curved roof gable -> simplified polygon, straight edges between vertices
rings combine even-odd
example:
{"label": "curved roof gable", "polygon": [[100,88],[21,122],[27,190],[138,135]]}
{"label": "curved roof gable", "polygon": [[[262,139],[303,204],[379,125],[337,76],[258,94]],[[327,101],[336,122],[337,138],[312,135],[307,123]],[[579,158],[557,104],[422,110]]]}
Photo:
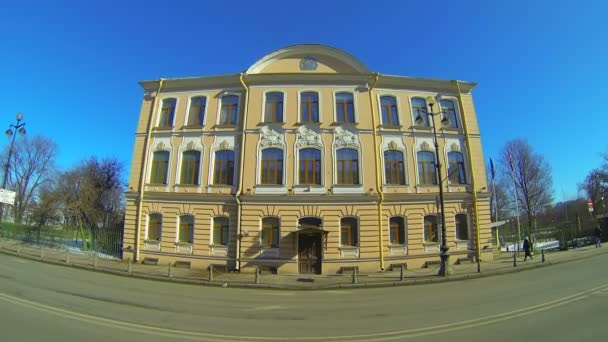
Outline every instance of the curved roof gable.
{"label": "curved roof gable", "polygon": [[369,74],[372,72],[360,60],[349,54],[339,49],[329,46],[314,44],[300,44],[286,47],[275,51],[263,57],[250,67],[247,71],[248,74],[273,73],[333,73],[356,74]]}

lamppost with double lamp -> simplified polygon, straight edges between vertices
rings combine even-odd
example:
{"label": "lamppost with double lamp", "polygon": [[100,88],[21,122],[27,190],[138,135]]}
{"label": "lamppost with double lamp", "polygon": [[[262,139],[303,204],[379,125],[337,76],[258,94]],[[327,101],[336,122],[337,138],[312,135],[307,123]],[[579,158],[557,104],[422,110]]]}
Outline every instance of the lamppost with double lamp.
{"label": "lamppost with double lamp", "polygon": [[[434,122],[434,116],[442,114],[441,112],[433,113],[433,108],[436,102],[434,97],[428,96],[426,100],[430,110],[426,112],[428,121],[432,124],[436,157],[436,173],[439,189],[439,194],[440,210],[441,214],[440,218],[441,222],[441,236],[440,259],[440,268],[438,274],[441,276],[449,276],[449,256],[448,252],[449,248],[447,244],[445,222],[444,197],[443,196],[443,182],[441,174],[441,166],[439,148],[435,123]],[[424,119],[419,114],[415,121],[417,125],[422,126],[424,125]],[[445,117],[440,121],[445,128],[449,123],[449,119]]]}
{"label": "lamppost with double lamp", "polygon": [[[5,165],[4,174],[2,185],[2,189],[5,189],[8,178],[10,166],[10,161],[12,156],[15,139],[18,132],[22,136],[26,134],[25,126],[25,122],[23,122],[23,114],[19,112],[16,116],[16,124],[11,124],[5,133],[8,137],[12,137],[11,143],[9,148],[7,161]],[[0,223],[2,222],[4,205],[1,201],[0,204]]]}

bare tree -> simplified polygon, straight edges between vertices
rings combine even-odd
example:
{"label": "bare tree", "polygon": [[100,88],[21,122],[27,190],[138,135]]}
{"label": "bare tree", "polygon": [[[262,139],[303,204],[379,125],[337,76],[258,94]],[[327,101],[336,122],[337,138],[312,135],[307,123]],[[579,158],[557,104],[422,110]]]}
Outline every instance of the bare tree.
{"label": "bare tree", "polygon": [[51,181],[56,174],[55,161],[58,151],[58,147],[56,143],[49,138],[37,135],[30,138],[26,137],[15,142],[13,153],[11,157],[9,175],[8,179],[10,188],[16,192],[16,202],[13,210],[14,220],[19,223],[23,221],[26,213],[30,208],[30,206],[36,199],[40,187]]}
{"label": "bare tree", "polygon": [[506,143],[502,150],[500,160],[504,184],[510,184],[511,191],[516,191],[518,203],[527,217],[528,225],[527,235],[533,232],[536,226],[536,219],[543,209],[552,202],[552,189],[553,185],[551,172],[551,168],[542,155],[535,153],[527,141],[520,139],[515,139]]}
{"label": "bare tree", "polygon": [[589,173],[583,182],[578,185],[579,190],[583,190],[587,193],[588,199],[590,199],[596,212],[605,212],[606,210],[604,199],[608,197],[608,165],[604,165],[603,167],[594,169]]}

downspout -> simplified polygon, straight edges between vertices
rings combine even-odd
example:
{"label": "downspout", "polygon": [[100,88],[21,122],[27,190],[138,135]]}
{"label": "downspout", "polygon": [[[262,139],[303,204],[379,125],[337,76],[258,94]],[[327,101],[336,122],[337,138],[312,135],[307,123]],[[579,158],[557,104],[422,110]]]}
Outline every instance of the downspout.
{"label": "downspout", "polygon": [[384,254],[383,245],[382,212],[382,206],[384,199],[384,195],[382,187],[381,174],[382,176],[380,161],[380,157],[378,151],[379,147],[378,140],[375,107],[372,94],[372,90],[376,84],[380,76],[380,73],[373,73],[373,80],[369,87],[368,91],[371,109],[373,130],[374,150],[375,159],[376,177],[376,186],[379,194],[378,209],[378,227],[379,249],[380,270],[384,271]]}
{"label": "downspout", "polygon": [[462,117],[463,126],[467,147],[468,154],[469,168],[471,176],[471,184],[473,192],[473,199],[475,220],[476,244],[476,257],[478,261],[481,261],[480,256],[480,229],[478,209],[477,191],[476,190],[474,169],[473,166],[471,146],[470,141],[470,136],[468,131],[466,118],[466,114],[462,99],[462,95],[458,79],[454,81],[458,92],[459,105]]}
{"label": "downspout", "polygon": [[240,272],[241,252],[241,218],[242,213],[241,202],[240,196],[242,195],[243,187],[244,161],[245,146],[246,136],[246,129],[247,119],[249,100],[249,91],[247,86],[244,80],[245,73],[240,73],[240,81],[245,91],[245,104],[242,125],[242,133],[241,152],[239,158],[240,167],[239,180],[239,185],[235,199],[237,203],[237,213],[238,221],[237,225],[236,246],[236,270]]}
{"label": "downspout", "polygon": [[159,97],[163,84],[164,80],[162,77],[159,81],[159,86],[153,101],[153,103],[144,139],[144,145],[143,149],[144,155],[139,182],[140,183],[139,192],[138,204],[136,216],[135,243],[135,248],[134,261],[139,262],[140,241],[141,221],[141,215],[143,206],[145,183],[145,177],[148,161],[150,135],[151,133],[153,117],[156,110],[158,95]]}

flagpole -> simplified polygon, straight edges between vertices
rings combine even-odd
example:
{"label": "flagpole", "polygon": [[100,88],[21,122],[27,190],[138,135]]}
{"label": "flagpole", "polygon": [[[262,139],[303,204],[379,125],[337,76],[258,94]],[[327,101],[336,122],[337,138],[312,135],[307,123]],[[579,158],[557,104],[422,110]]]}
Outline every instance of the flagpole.
{"label": "flagpole", "polygon": [[[496,195],[495,180],[495,174],[494,165],[492,160],[490,157],[490,162],[492,181],[492,192],[494,203],[494,222],[498,222],[498,208]],[[500,242],[499,237],[498,226],[496,226],[496,238],[498,250],[500,251]]]}
{"label": "flagpole", "polygon": [[518,196],[517,185],[515,180],[514,167],[511,153],[508,154],[511,173],[511,174],[514,186],[515,205],[516,209],[516,217],[518,236],[518,247],[520,246],[521,242],[521,237],[520,218],[518,200]]}

